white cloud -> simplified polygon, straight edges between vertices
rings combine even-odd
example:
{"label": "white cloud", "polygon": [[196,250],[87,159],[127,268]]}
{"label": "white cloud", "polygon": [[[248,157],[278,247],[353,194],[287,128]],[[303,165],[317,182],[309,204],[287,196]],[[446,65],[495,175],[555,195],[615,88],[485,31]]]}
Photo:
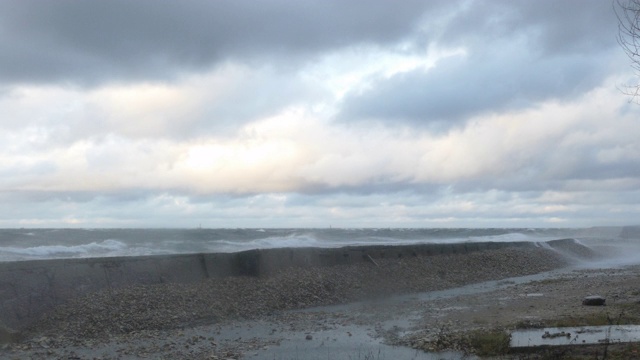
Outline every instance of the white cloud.
{"label": "white cloud", "polygon": [[[463,183],[490,181],[499,177],[501,186],[509,183],[527,191],[527,182],[560,178],[571,179],[585,166],[596,166],[615,155],[615,164],[640,161],[638,154],[628,150],[637,148],[632,134],[640,130],[631,116],[617,120],[629,130],[620,138],[606,130],[609,125],[601,120],[615,115],[617,107],[610,91],[598,90],[577,101],[569,103],[552,103],[527,111],[475,118],[465,127],[444,134],[381,126],[350,125],[329,122],[302,108],[289,108],[277,115],[249,123],[233,136],[218,137],[202,135],[196,138],[141,138],[115,134],[73,142],[66,147],[33,149],[24,155],[9,152],[0,158],[5,167],[27,168],[42,164],[51,164],[51,173],[13,180],[19,190],[34,189],[69,191],[75,189],[115,191],[134,188],[149,188],[166,191],[173,189],[203,193],[303,192],[321,189],[380,186]],[[25,136],[26,142],[14,146],[19,149],[27,147],[32,137]],[[22,134],[31,132],[29,127]]]}

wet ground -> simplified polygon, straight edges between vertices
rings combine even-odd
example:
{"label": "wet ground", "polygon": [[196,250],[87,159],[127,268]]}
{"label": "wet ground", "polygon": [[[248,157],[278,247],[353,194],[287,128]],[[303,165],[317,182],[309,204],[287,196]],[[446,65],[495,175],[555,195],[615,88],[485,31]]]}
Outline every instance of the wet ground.
{"label": "wet ground", "polygon": [[[164,331],[144,331],[113,337],[108,341],[87,340],[59,343],[47,337],[16,345],[6,345],[0,352],[2,358],[63,359],[136,359],[143,358],[166,359],[350,359],[459,359],[468,356],[463,352],[430,353],[398,344],[426,344],[446,332],[452,333],[477,329],[509,329],[519,324],[537,325],[556,319],[602,314],[613,319],[619,314],[617,305],[634,306],[640,299],[640,266],[630,266],[613,268],[596,266],[567,268],[535,275],[486,282],[455,288],[342,305],[276,313],[258,320],[229,322]],[[581,306],[581,299],[594,293],[606,297],[608,306],[600,307]]]}

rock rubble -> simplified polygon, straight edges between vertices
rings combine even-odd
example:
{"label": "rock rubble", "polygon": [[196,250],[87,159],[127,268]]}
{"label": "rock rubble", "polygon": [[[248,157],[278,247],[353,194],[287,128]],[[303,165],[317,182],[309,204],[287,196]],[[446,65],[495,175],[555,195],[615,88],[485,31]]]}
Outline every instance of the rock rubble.
{"label": "rock rubble", "polygon": [[366,263],[329,267],[291,268],[269,277],[232,277],[208,280],[193,284],[166,284],[109,289],[71,300],[45,316],[27,331],[29,337],[63,337],[71,339],[93,339],[133,333],[145,330],[163,330],[209,324],[236,319],[252,319],[287,310],[342,303],[384,296],[444,289],[484,281],[531,274],[550,270],[566,265],[565,259],[553,251],[541,248],[508,248],[464,254],[457,254],[394,259],[375,259],[377,265]]}

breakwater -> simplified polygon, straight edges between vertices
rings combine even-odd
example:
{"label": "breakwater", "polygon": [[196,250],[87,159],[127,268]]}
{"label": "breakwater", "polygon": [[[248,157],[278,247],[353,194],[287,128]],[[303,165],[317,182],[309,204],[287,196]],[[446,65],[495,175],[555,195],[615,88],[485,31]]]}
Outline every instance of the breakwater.
{"label": "breakwater", "polygon": [[[18,330],[27,326],[45,312],[73,297],[105,289],[112,289],[135,285],[149,285],[167,283],[192,283],[211,278],[221,278],[231,276],[242,276],[265,277],[290,267],[317,267],[356,264],[368,262],[376,266],[376,259],[398,259],[422,256],[435,256],[447,254],[464,254],[481,251],[487,251],[511,247],[539,247],[540,244],[528,242],[493,242],[471,243],[406,245],[402,246],[371,246],[332,248],[288,248],[253,250],[234,253],[218,253],[133,257],[66,259],[0,263],[0,324]],[[561,248],[565,252],[569,249],[576,254],[587,250],[572,239],[545,242],[550,249]]]}

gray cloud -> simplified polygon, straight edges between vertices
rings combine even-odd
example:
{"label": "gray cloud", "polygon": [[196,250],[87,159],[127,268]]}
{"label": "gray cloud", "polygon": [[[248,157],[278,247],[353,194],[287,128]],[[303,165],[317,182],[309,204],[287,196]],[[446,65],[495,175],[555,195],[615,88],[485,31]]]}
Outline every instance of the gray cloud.
{"label": "gray cloud", "polygon": [[356,43],[386,43],[398,41],[409,33],[421,16],[427,6],[434,7],[438,3],[413,0],[390,3],[386,1],[353,2],[337,1],[286,1],[282,0],[214,2],[200,0],[176,2],[160,0],[134,1],[83,1],[69,0],[50,2],[17,0],[0,2],[0,42],[3,54],[0,58],[0,83],[23,82],[38,83],[60,81],[89,84],[108,80],[165,79],[186,72],[210,67],[220,61],[241,57],[267,57],[280,54],[287,59]]}
{"label": "gray cloud", "polygon": [[[220,196],[208,197],[207,201],[178,195],[159,194],[127,200],[126,207],[122,200],[107,195],[91,198],[66,198],[63,193],[56,197],[42,197],[29,195],[30,200],[16,202],[16,196],[25,199],[23,195],[0,193],[0,199],[13,202],[17,206],[2,211],[2,225],[19,224],[26,226],[80,226],[84,227],[125,226],[193,227],[199,225],[217,227],[230,227],[239,226],[264,227],[344,226],[451,226],[535,226],[548,225],[551,217],[570,218],[570,226],[592,226],[596,224],[618,224],[633,223],[637,218],[633,209],[640,198],[639,191],[611,192],[594,191],[570,193],[572,201],[566,204],[561,201],[547,198],[544,192],[515,193],[502,191],[461,193],[454,190],[426,193],[405,190],[396,193],[363,195],[338,193],[319,196],[299,194],[255,195],[236,197]],[[607,205],[624,210],[622,213],[606,211]],[[187,205],[188,211],[176,204],[176,199]]]}
{"label": "gray cloud", "polygon": [[527,49],[515,49],[510,53],[472,55],[467,58],[450,60],[438,67],[437,71],[425,72],[418,70],[397,75],[389,79],[380,79],[365,93],[348,95],[344,102],[342,117],[346,119],[373,119],[427,124],[435,122],[454,123],[488,111],[494,112],[529,107],[541,101],[553,98],[560,99],[574,98],[598,85],[609,73],[602,67],[603,57],[592,57],[568,56],[551,58],[521,53]]}
{"label": "gray cloud", "polygon": [[[610,1],[595,0],[337,1],[168,1],[164,0],[56,1],[9,0],[0,2],[0,80],[1,200],[8,205],[1,212],[1,226],[197,226],[403,226],[545,226],[558,219],[571,226],[633,222],[638,216],[640,149],[636,144],[638,109],[605,90],[628,65],[615,40],[617,28]],[[441,59],[436,67],[391,74],[421,63],[415,59],[429,50],[446,50],[464,47],[468,53]],[[481,117],[467,128],[469,118],[495,113],[497,117]],[[332,122],[335,113],[344,123]]]}
{"label": "gray cloud", "polygon": [[365,92],[352,92],[344,99],[341,119],[346,120],[380,120],[388,122],[406,122],[431,126],[440,129],[483,113],[526,108],[545,100],[574,98],[600,84],[610,73],[611,69],[607,66],[614,58],[616,24],[611,5],[603,1],[579,2],[520,1],[512,2],[475,1],[469,8],[456,13],[436,40],[451,46],[464,46],[469,54],[465,56],[455,56],[441,60],[434,69],[426,71],[419,69],[386,78],[380,77],[371,79],[371,85]]}
{"label": "gray cloud", "polygon": [[563,1],[543,0],[538,1],[518,0],[477,0],[468,3],[456,11],[444,28],[439,31],[439,41],[456,44],[460,44],[473,40],[491,41],[519,36],[529,37],[531,47],[540,48],[546,55],[562,53],[591,53],[616,46],[617,24],[611,1],[595,0],[567,0]]}

